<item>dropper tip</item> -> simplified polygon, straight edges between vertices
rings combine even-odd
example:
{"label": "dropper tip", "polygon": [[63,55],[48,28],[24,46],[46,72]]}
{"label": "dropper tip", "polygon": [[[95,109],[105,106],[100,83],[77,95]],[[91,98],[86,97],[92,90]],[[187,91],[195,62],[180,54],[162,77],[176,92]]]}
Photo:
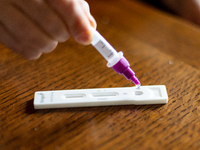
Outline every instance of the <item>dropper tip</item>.
{"label": "dropper tip", "polygon": [[131,79],[131,81],[137,86],[135,87],[139,89],[141,85],[141,84],[137,77],[135,76],[134,75]]}
{"label": "dropper tip", "polygon": [[140,89],[141,84],[139,82],[139,84],[135,86],[137,87],[135,88]]}

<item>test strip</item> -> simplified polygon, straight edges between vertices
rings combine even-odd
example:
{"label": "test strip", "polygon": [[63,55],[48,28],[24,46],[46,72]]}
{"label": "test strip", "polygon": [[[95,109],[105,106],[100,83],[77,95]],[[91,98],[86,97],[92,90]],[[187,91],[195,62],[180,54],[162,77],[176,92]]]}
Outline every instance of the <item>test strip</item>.
{"label": "test strip", "polygon": [[117,105],[137,105],[158,104],[163,104],[168,103],[168,97],[166,87],[163,85],[155,85],[151,86],[141,86],[139,89],[135,87],[110,88],[105,88],[85,89],[69,90],[47,91],[39,91],[35,92],[34,101],[34,108],[37,109],[45,109],[58,108],[79,107],[104,106]]}

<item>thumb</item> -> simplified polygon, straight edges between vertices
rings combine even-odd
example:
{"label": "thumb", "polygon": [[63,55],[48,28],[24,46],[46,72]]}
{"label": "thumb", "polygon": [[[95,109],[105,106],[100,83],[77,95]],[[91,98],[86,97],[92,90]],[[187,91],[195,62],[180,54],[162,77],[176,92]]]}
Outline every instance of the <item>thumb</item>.
{"label": "thumb", "polygon": [[97,25],[97,24],[93,16],[91,15],[90,10],[89,4],[85,1],[84,0],[80,0],[80,3],[83,9],[85,14],[88,18],[92,27],[96,29]]}

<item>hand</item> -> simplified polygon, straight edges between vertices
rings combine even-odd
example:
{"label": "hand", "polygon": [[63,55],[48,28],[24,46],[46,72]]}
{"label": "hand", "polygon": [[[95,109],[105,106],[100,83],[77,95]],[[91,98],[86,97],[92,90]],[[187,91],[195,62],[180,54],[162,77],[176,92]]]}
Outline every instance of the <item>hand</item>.
{"label": "hand", "polygon": [[47,53],[52,51],[57,46],[58,42],[63,42],[69,39],[71,35],[78,43],[86,45],[90,43],[92,39],[91,26],[96,28],[96,23],[94,19],[91,15],[89,11],[89,7],[87,3],[83,0],[0,0],[0,42],[5,45],[12,50],[28,59],[35,59],[39,58],[42,53]]}

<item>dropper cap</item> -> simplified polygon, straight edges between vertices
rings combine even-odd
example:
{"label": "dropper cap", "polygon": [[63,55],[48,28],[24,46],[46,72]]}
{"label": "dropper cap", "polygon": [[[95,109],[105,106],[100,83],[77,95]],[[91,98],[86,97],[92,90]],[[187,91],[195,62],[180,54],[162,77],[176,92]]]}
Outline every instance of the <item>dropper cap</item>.
{"label": "dropper cap", "polygon": [[124,76],[127,80],[131,80],[135,85],[139,87],[140,86],[140,82],[136,76],[135,77],[135,72],[130,68],[130,64],[129,63],[125,57],[122,57],[112,68],[119,74],[125,75]]}

